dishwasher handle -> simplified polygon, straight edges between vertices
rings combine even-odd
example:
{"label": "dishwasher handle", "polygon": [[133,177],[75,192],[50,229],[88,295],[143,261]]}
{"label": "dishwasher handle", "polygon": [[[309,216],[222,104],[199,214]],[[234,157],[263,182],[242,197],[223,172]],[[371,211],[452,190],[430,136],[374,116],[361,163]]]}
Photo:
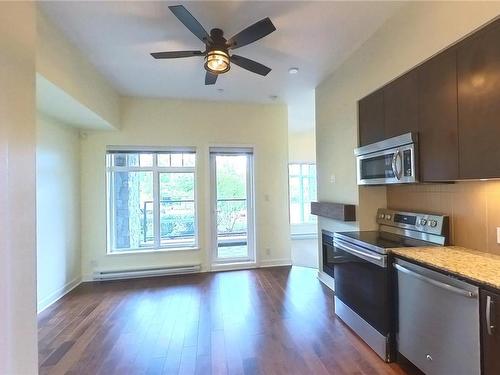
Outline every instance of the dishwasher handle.
{"label": "dishwasher handle", "polygon": [[495,330],[495,326],[492,322],[491,316],[492,314],[492,310],[494,306],[494,302],[492,301],[491,296],[488,295],[486,301],[486,322],[487,332],[490,336],[494,335]]}
{"label": "dishwasher handle", "polygon": [[414,277],[422,281],[426,282],[435,286],[446,290],[463,296],[469,298],[476,298],[477,294],[471,291],[459,288],[437,280],[428,277],[404,267],[398,264],[393,264],[396,270]]}

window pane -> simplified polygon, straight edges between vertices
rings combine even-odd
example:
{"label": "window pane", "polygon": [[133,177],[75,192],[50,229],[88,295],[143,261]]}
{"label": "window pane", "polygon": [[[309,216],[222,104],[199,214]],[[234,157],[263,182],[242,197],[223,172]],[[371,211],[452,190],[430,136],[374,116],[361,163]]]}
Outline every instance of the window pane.
{"label": "window pane", "polygon": [[172,153],[171,156],[171,166],[174,167],[182,167],[183,159],[183,155],[180,153]]}
{"label": "window pane", "polygon": [[309,175],[309,164],[303,164],[301,167],[301,171],[302,175],[306,176]]}
{"label": "window pane", "polygon": [[292,224],[301,223],[301,219],[302,215],[301,213],[302,199],[300,183],[300,177],[290,177],[289,181],[290,207],[290,219]]}
{"label": "window pane", "polygon": [[311,214],[310,206],[310,202],[304,202],[304,207],[303,205],[304,213],[304,222],[315,222],[315,216]]}
{"label": "window pane", "polygon": [[312,164],[310,165],[309,166],[309,175],[312,179],[316,180],[316,165]]}
{"label": "window pane", "polygon": [[183,246],[194,246],[195,242],[195,206],[194,202],[161,202],[160,207],[160,242],[162,246],[182,247]]}
{"label": "window pane", "polygon": [[153,153],[113,153],[108,155],[108,161],[107,166],[126,167],[128,166],[133,167],[151,167],[153,164]]}
{"label": "window pane", "polygon": [[293,203],[301,203],[302,199],[300,185],[300,178],[298,177],[290,177],[289,183],[290,185],[290,201]]}
{"label": "window pane", "polygon": [[298,224],[313,223],[317,220],[316,216],[310,214],[310,201],[316,201],[317,194],[316,179],[316,166],[313,164],[290,164],[289,175],[290,213],[290,220],[291,224]]}
{"label": "window pane", "polygon": [[111,175],[112,182],[111,187],[111,201],[113,220],[114,241],[113,248],[119,251],[125,251],[129,249],[138,249],[146,247],[151,247],[154,243],[153,220],[153,172],[113,172]]}
{"label": "window pane", "polygon": [[296,164],[290,164],[289,167],[289,174],[292,175],[299,175],[300,173],[300,165]]}
{"label": "window pane", "polygon": [[217,201],[217,231],[219,239],[219,242],[223,241],[225,236],[245,235],[247,231],[247,216],[246,214],[247,204],[246,200],[232,200],[228,201]]}
{"label": "window pane", "polygon": [[159,182],[160,180],[160,202],[184,200],[194,200],[194,172],[183,173],[169,172],[167,173],[160,173]]}
{"label": "window pane", "polygon": [[216,160],[217,180],[216,182],[217,186],[217,199],[246,199],[246,187],[247,165],[247,156],[237,156],[233,155],[229,156],[218,155]]}
{"label": "window pane", "polygon": [[163,167],[169,167],[170,165],[170,154],[166,153],[162,153],[157,155],[158,159],[157,164],[158,162],[158,166]]}
{"label": "window pane", "polygon": [[195,165],[195,154],[193,153],[185,153],[187,154],[183,154],[183,166],[188,167],[194,167]]}
{"label": "window pane", "polygon": [[142,153],[140,154],[139,155],[139,162],[140,166],[145,167],[152,167],[153,165],[153,154],[149,153]]}

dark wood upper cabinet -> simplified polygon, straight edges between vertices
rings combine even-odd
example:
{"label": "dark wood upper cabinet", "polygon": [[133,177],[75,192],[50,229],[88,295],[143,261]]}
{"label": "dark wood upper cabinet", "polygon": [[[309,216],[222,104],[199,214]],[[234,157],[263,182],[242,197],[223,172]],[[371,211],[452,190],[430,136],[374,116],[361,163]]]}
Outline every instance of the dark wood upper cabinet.
{"label": "dark wood upper cabinet", "polygon": [[405,133],[418,131],[418,115],[417,84],[417,70],[413,70],[402,76],[385,86],[384,91],[385,136],[385,138],[395,137]]}
{"label": "dark wood upper cabinet", "polygon": [[384,97],[382,89],[375,92],[362,99],[358,103],[358,117],[359,145],[362,146],[383,140],[385,138],[384,125]]}
{"label": "dark wood upper cabinet", "polygon": [[458,149],[457,93],[456,66],[456,48],[451,48],[436,56],[418,68],[418,101],[419,105],[418,114],[419,147],[420,163],[420,180],[425,182],[457,180],[459,178]]}
{"label": "dark wood upper cabinet", "polygon": [[496,21],[460,43],[458,47],[457,69],[458,87],[459,159],[460,165],[460,178],[467,179],[500,177],[500,21]]}
{"label": "dark wood upper cabinet", "polygon": [[[481,308],[480,312],[481,320],[482,352],[483,374],[486,375],[496,375],[500,374],[500,294],[494,293],[488,291],[482,290],[480,297],[480,304]],[[488,330],[488,324],[490,327]]]}
{"label": "dark wood upper cabinet", "polygon": [[359,129],[359,146],[365,145],[410,132],[419,132],[419,168],[420,180],[424,182],[450,181],[466,179],[500,178],[500,18],[373,93],[358,101]]}

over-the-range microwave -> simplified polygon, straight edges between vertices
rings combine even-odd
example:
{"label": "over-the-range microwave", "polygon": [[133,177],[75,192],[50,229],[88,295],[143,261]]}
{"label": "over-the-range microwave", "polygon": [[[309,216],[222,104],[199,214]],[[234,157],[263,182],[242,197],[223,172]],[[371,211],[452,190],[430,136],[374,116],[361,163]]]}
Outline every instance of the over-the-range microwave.
{"label": "over-the-range microwave", "polygon": [[407,133],[402,135],[364,146],[358,148],[354,150],[357,161],[357,179],[358,185],[375,185],[392,184],[413,183],[418,182],[417,153],[418,138],[416,133]]}

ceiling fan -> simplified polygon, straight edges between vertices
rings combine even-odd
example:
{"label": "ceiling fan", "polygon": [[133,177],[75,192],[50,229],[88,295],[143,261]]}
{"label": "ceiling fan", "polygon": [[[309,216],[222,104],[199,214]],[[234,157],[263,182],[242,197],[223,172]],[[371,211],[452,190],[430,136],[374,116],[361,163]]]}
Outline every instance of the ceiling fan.
{"label": "ceiling fan", "polygon": [[205,51],[182,51],[160,52],[150,53],[156,59],[182,58],[196,56],[205,56],[205,62],[204,66],[206,70],[205,85],[212,85],[216,83],[218,75],[229,71],[231,62],[254,73],[265,76],[271,71],[271,69],[253,60],[237,55],[228,52],[254,42],[277,30],[269,18],[265,18],[257,22],[243,30],[229,39],[225,39],[223,30],[216,28],[212,29],[209,34],[190,12],[183,5],[168,6],[173,14],[196,36],[205,44]]}

